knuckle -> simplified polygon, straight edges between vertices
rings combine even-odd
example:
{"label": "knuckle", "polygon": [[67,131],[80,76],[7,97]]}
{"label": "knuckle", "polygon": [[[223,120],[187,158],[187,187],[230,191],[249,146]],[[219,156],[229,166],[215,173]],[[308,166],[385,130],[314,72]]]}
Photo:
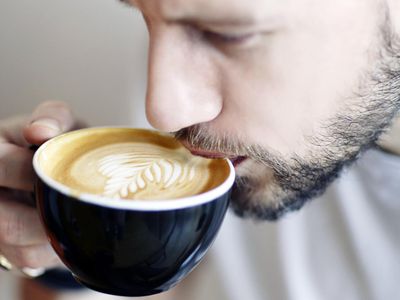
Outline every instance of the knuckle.
{"label": "knuckle", "polygon": [[5,217],[1,218],[0,223],[0,242],[9,245],[13,245],[20,244],[23,233],[25,226],[23,220],[14,214],[10,213]]}
{"label": "knuckle", "polygon": [[39,253],[36,249],[26,248],[20,248],[22,247],[15,249],[15,254],[16,264],[20,267],[37,268],[42,266],[42,262],[41,262]]}

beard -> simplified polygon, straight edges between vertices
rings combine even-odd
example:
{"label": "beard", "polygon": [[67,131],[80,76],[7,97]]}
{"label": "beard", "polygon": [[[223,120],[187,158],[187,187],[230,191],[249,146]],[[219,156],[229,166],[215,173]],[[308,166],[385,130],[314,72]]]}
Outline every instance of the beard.
{"label": "beard", "polygon": [[262,220],[277,220],[288,212],[300,209],[307,202],[324,192],[328,185],[339,176],[344,167],[351,165],[365,150],[375,146],[376,141],[380,135],[390,124],[400,107],[400,49],[397,37],[392,34],[390,21],[386,19],[380,30],[378,54],[372,67],[360,77],[360,86],[357,94],[347,99],[345,107],[341,107],[339,112],[320,126],[320,130],[313,136],[306,136],[304,140],[307,145],[307,154],[301,156],[294,154],[284,157],[279,154],[255,144],[251,145],[245,144],[237,137],[230,135],[214,136],[209,124],[200,124],[185,128],[175,133],[176,138],[184,141],[193,147],[213,152],[218,152],[247,157],[238,170],[237,179],[231,193],[231,206],[237,215]]}

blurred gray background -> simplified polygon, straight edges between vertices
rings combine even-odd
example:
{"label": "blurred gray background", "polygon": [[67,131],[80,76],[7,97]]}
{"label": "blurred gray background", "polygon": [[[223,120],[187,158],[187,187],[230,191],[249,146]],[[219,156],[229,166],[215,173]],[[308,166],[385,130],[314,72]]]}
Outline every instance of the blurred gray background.
{"label": "blurred gray background", "polygon": [[88,121],[90,125],[125,125],[146,126],[143,103],[145,94],[146,70],[147,32],[140,13],[114,0],[36,0],[0,0],[0,118],[22,113],[28,113],[40,102],[46,100],[62,100],[68,102],[80,117]]}

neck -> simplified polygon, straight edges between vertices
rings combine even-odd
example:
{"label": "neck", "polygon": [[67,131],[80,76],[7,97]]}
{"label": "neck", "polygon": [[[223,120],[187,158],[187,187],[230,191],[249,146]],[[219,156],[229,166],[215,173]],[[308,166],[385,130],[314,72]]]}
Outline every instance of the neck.
{"label": "neck", "polygon": [[394,120],[389,130],[380,137],[377,143],[380,147],[394,154],[399,155],[400,155],[400,116],[399,116],[394,119]]}

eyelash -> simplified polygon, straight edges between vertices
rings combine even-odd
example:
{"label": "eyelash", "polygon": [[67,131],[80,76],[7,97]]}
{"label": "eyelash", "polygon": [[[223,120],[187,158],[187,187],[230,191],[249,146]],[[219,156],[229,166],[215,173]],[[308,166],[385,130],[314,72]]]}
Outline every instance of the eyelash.
{"label": "eyelash", "polygon": [[212,42],[222,43],[225,44],[238,45],[243,43],[247,41],[255,35],[253,34],[233,35],[219,33],[211,31],[206,30],[202,32],[203,37],[208,40]]}

